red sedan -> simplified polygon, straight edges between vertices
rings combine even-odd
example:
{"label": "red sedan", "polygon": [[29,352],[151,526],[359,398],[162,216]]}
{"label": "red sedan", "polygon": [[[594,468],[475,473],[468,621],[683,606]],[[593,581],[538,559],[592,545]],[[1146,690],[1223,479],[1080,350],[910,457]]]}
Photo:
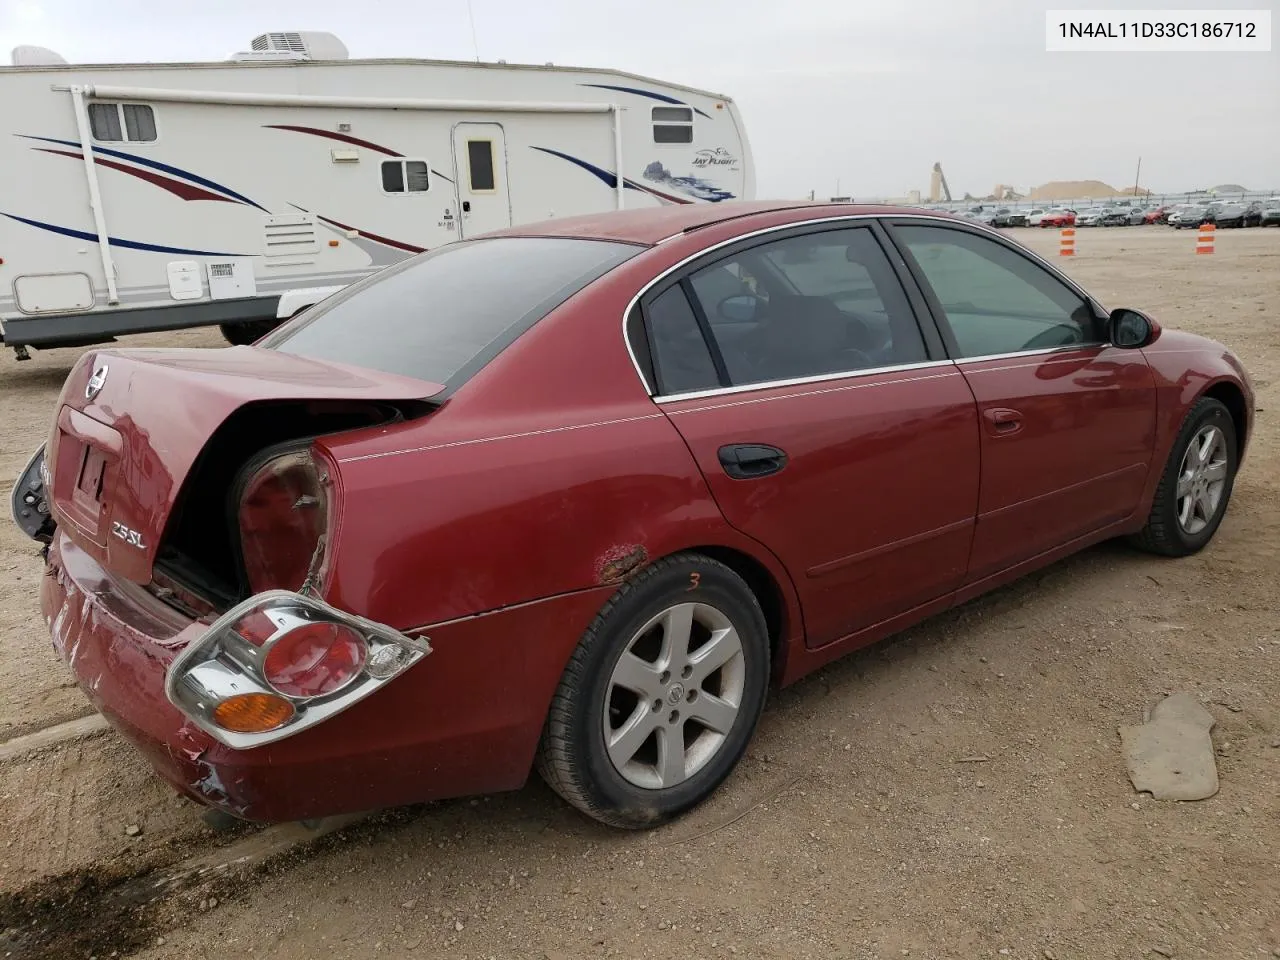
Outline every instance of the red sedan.
{"label": "red sedan", "polygon": [[1041,216],[1039,224],[1042,228],[1059,228],[1076,225],[1076,215],[1073,211],[1062,209],[1054,209],[1048,211]]}
{"label": "red sedan", "polygon": [[842,205],[717,203],[559,220],[447,245],[392,267],[324,301],[250,348],[90,351],[66,379],[47,444],[14,486],[15,520],[48,547],[40,600],[54,643],[90,700],[180,792],[245,819],[294,819],[519,787],[535,767],[570,804],[610,824],[638,828],[675,816],[710,795],[743,755],[771,685],[785,685],[840,656],[1101,540],[1126,535],[1147,550],[1178,557],[1204,548],[1221,523],[1253,423],[1254,395],[1242,364],[1219,343],[1162,328],[1138,310],[1107,311],[1066,276],[1006,237],[969,221],[917,211]]}

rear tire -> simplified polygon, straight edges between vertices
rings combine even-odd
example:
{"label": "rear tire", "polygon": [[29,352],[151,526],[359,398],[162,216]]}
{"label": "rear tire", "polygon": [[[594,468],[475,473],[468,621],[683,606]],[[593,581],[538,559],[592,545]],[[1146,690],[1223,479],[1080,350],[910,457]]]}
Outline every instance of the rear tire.
{"label": "rear tire", "polygon": [[588,628],[566,667],[553,700],[537,752],[536,769],[552,789],[581,812],[611,826],[636,829],[659,825],[700,803],[715,791],[742,757],[763,708],[770,671],[770,640],[760,604],[745,582],[726,565],[700,554],[686,553],[659,560],[619,588]]}
{"label": "rear tire", "polygon": [[1146,525],[1133,539],[1135,545],[1149,552],[1172,557],[1186,556],[1199,551],[1213,538],[1227,509],[1237,469],[1237,442],[1235,426],[1227,407],[1215,398],[1203,397],[1188,412],[1173,446],[1158,487]]}
{"label": "rear tire", "polygon": [[260,320],[221,324],[219,328],[224,338],[233,345],[249,345],[260,339],[286,321],[282,319],[264,319]]}

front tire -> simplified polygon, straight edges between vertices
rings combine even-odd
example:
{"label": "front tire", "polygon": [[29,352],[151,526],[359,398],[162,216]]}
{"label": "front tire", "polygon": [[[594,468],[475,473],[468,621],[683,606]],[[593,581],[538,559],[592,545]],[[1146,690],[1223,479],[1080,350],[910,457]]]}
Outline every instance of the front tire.
{"label": "front tire", "polygon": [[760,604],[745,582],[726,565],[700,554],[688,553],[659,560],[622,586],[587,629],[565,670],[553,699],[535,761],[540,775],[563,799],[589,816],[612,826],[634,829],[656,826],[695,806],[713,793],[741,759],[763,708],[770,671],[770,638]]}
{"label": "front tire", "polygon": [[1213,538],[1224,516],[1233,487],[1237,466],[1237,442],[1235,426],[1227,407],[1216,399],[1206,397],[1200,399],[1186,415],[1159,483],[1146,526],[1134,539],[1136,545],[1147,551],[1167,556],[1179,557],[1198,552]]}

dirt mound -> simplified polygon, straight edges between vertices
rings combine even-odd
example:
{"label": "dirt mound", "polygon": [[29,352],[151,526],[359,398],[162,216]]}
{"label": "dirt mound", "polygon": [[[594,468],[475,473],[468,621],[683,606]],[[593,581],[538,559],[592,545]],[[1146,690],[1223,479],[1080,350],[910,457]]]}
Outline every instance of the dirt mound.
{"label": "dirt mound", "polygon": [[1093,180],[1083,181],[1054,181],[1031,189],[1030,199],[1052,201],[1082,198],[1105,198],[1121,195],[1120,191],[1101,181]]}

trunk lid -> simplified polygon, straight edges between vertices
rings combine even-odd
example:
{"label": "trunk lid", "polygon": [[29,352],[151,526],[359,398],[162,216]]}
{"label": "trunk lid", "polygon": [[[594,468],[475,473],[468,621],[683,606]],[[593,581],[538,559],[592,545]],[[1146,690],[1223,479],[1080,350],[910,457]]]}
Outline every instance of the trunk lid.
{"label": "trunk lid", "polygon": [[233,414],[247,404],[268,401],[363,401],[388,403],[427,400],[444,390],[444,386],[416,379],[251,347],[216,349],[94,351],[83,356],[65,381],[46,449],[53,517],[78,545],[111,572],[139,583],[148,583],[166,523],[185,479],[211,436]]}

